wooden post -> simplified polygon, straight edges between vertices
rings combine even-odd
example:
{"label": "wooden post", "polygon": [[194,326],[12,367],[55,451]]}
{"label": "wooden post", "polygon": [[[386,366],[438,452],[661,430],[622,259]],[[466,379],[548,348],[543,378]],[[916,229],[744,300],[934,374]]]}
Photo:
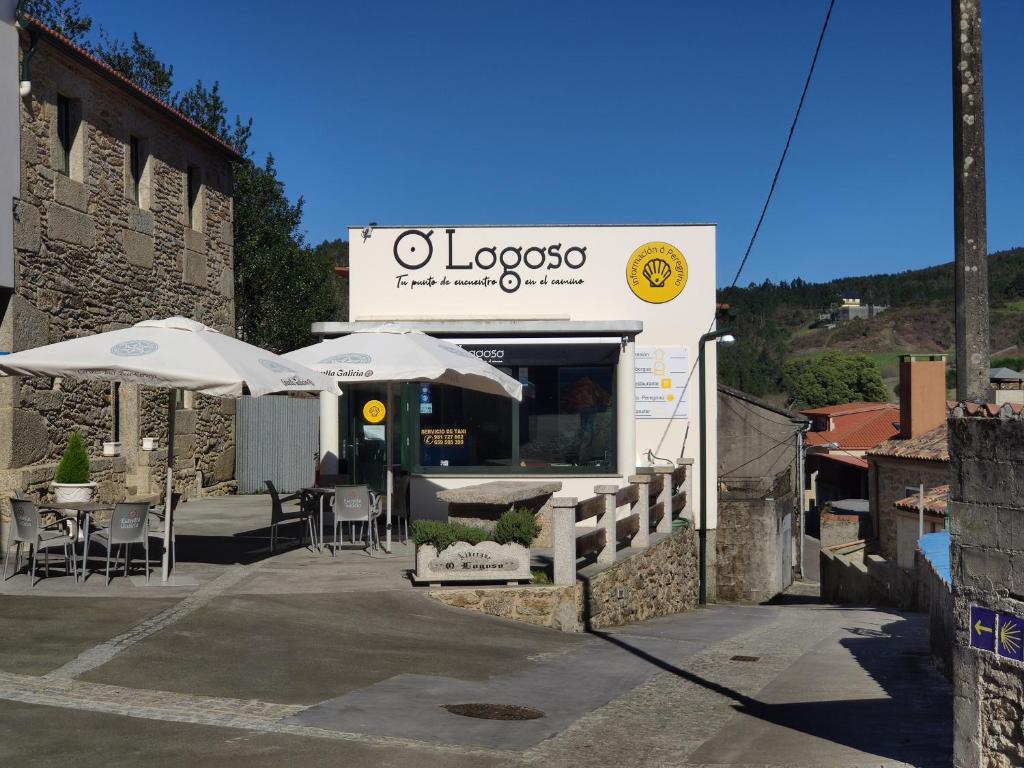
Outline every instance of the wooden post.
{"label": "wooden post", "polygon": [[560,586],[570,586],[576,583],[576,549],[575,522],[577,498],[573,497],[551,498],[553,543],[554,553],[554,584]]}
{"label": "wooden post", "polygon": [[639,527],[631,542],[631,546],[645,548],[650,545],[650,522],[649,485],[653,476],[644,474],[630,476],[627,481],[638,486],[638,497],[633,509],[638,516]]}
{"label": "wooden post", "polygon": [[597,562],[604,563],[614,563],[616,558],[617,544],[616,512],[617,508],[616,500],[617,485],[597,485],[593,488],[596,495],[603,496],[604,504],[604,509],[598,520],[598,526],[603,528],[605,532],[605,540],[604,545],[597,556]]}

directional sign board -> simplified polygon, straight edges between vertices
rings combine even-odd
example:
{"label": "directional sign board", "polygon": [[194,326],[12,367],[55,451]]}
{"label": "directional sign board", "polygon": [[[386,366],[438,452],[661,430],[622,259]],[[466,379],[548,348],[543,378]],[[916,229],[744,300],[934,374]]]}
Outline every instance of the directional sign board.
{"label": "directional sign board", "polygon": [[995,611],[977,606],[970,606],[970,646],[995,653],[997,625],[997,615]]}

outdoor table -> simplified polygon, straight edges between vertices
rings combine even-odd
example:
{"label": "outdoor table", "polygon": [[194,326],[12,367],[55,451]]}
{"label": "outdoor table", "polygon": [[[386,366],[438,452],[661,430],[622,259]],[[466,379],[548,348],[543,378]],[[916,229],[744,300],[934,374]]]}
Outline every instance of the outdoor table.
{"label": "outdoor table", "polygon": [[301,488],[300,493],[319,496],[319,522],[314,543],[318,551],[322,551],[324,546],[323,533],[324,511],[324,505],[326,497],[333,497],[336,492],[335,487],[312,486]]}
{"label": "outdoor table", "polygon": [[89,528],[92,513],[96,512],[114,510],[115,503],[110,502],[58,502],[46,504],[46,509],[76,511],[76,522],[79,528],[83,533],[83,550],[79,580],[84,581],[89,543]]}

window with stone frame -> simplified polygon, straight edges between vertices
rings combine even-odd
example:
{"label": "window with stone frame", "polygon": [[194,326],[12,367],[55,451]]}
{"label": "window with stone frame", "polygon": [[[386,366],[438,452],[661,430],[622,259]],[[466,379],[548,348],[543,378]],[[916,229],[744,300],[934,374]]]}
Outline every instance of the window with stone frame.
{"label": "window with stone frame", "polygon": [[186,195],[187,221],[190,228],[199,232],[203,231],[203,211],[202,178],[201,169],[194,165],[188,165],[186,175]]}
{"label": "window with stone frame", "polygon": [[58,93],[56,108],[56,143],[54,149],[54,158],[56,170],[62,174],[77,181],[82,181],[84,165],[82,161],[83,155],[81,121],[81,101]]}
{"label": "window with stone frame", "polygon": [[144,138],[131,133],[126,147],[127,151],[126,195],[140,208],[147,210],[150,206],[150,177],[148,141]]}

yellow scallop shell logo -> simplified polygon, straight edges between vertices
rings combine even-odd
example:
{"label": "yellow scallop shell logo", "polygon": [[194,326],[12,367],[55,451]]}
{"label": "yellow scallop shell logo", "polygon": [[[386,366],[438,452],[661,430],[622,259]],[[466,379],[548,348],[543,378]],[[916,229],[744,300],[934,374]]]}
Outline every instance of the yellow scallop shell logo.
{"label": "yellow scallop shell logo", "polygon": [[386,410],[385,405],[380,401],[375,399],[369,401],[364,405],[362,413],[365,420],[371,424],[377,424],[383,421],[386,415]]}
{"label": "yellow scallop shell logo", "polygon": [[688,279],[688,265],[681,251],[677,247],[664,242],[656,241],[643,244],[632,253],[627,263],[626,272],[627,283],[634,294],[643,301],[655,304],[665,303],[677,297],[685,287]]}

